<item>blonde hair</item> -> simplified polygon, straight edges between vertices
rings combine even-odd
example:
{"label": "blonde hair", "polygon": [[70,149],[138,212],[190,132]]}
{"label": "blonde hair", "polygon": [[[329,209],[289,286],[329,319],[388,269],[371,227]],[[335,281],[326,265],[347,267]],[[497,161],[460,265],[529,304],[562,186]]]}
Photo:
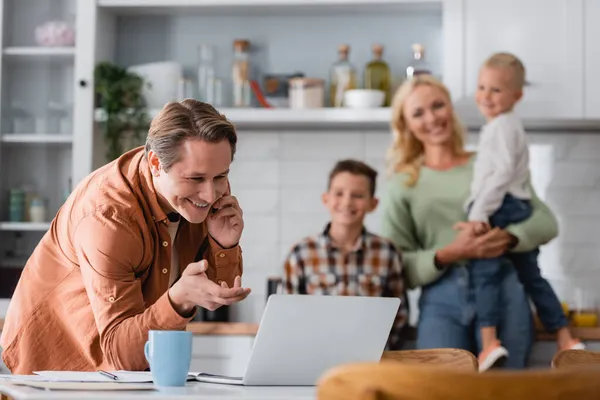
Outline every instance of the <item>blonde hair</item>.
{"label": "blonde hair", "polygon": [[484,67],[499,68],[505,68],[512,72],[512,79],[518,89],[522,89],[526,83],[526,70],[524,65],[520,59],[513,54],[504,52],[500,52],[491,55],[483,64]]}
{"label": "blonde hair", "polygon": [[448,101],[448,107],[452,107],[452,143],[451,148],[453,153],[458,156],[464,156],[469,154],[464,148],[464,130],[453,108],[449,91],[440,81],[430,75],[418,75],[402,84],[395,94],[392,101],[392,117],[391,126],[393,133],[393,141],[387,152],[387,166],[389,175],[400,172],[408,174],[408,178],[405,184],[410,187],[414,186],[418,180],[425,150],[423,145],[408,128],[404,116],[404,107],[406,99],[418,86],[430,86],[440,89]]}

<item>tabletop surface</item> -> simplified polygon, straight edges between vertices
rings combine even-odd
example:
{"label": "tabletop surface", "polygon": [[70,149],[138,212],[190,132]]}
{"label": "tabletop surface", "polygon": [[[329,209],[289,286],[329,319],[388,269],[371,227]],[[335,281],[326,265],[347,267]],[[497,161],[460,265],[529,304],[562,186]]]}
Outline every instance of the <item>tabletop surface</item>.
{"label": "tabletop surface", "polygon": [[250,387],[194,382],[188,382],[187,387],[156,390],[124,391],[98,391],[46,390],[16,385],[9,382],[0,381],[0,393],[7,395],[15,400],[41,400],[74,399],[93,400],[106,399],[110,400],[121,399],[143,400],[141,399],[155,400],[195,399],[199,400],[212,399],[275,400],[316,400],[316,387],[274,386],[256,386]]}

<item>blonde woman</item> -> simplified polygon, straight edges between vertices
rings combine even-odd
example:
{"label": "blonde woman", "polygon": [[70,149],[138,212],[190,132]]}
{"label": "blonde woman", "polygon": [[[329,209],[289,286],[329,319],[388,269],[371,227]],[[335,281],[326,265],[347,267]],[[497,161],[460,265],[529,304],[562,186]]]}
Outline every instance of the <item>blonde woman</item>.
{"label": "blonde woman", "polygon": [[[466,349],[478,354],[480,340],[476,327],[474,301],[467,259],[498,257],[508,251],[517,252],[528,251],[548,242],[557,235],[557,222],[550,210],[535,194],[532,187],[532,217],[520,223],[508,226],[505,230],[496,228],[482,235],[470,229],[457,231],[452,227],[465,218],[464,205],[469,195],[475,155],[464,149],[464,132],[453,109],[449,93],[443,84],[431,76],[421,75],[403,84],[394,96],[392,122],[394,140],[387,157],[391,178],[382,197],[382,234],[390,239],[401,249],[409,286],[422,288],[417,339],[417,348],[453,347]],[[501,272],[500,301],[501,311],[498,335],[511,355],[505,366],[513,368],[525,368],[531,345],[532,331],[531,314],[527,298],[513,266],[507,261]]]}

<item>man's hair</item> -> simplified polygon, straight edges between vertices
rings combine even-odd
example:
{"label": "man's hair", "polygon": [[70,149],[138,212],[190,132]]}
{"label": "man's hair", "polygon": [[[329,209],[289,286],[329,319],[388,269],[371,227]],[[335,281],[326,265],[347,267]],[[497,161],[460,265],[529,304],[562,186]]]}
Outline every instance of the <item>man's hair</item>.
{"label": "man's hair", "polygon": [[366,177],[368,179],[370,186],[370,194],[372,198],[375,194],[376,186],[377,171],[365,163],[357,160],[349,159],[337,161],[336,164],[329,174],[328,189],[330,189],[333,180],[339,173],[347,172],[352,174]]}
{"label": "man's hair", "polygon": [[498,68],[507,68],[513,73],[513,82],[517,88],[522,89],[526,83],[526,70],[524,65],[518,57],[510,53],[503,52],[499,53],[496,53],[492,55],[482,64],[487,67]]}
{"label": "man's hair", "polygon": [[237,137],[235,127],[225,116],[221,114],[210,104],[191,99],[187,99],[180,102],[171,102],[165,105],[151,123],[147,137],[145,147],[146,156],[151,149],[156,153],[163,167],[167,171],[180,160],[181,155],[180,146],[187,140],[200,140],[212,143],[218,143],[224,140],[228,141],[231,147],[231,159],[233,160],[236,151]]}

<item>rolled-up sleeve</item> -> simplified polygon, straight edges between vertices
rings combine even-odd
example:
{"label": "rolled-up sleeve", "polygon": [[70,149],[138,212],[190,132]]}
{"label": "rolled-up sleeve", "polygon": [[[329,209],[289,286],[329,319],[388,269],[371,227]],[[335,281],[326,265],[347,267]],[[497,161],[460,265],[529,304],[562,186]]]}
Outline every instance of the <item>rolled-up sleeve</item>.
{"label": "rolled-up sleeve", "polygon": [[113,215],[107,216],[99,212],[84,218],[76,228],[74,245],[82,277],[100,336],[100,344],[106,361],[116,370],[143,370],[149,367],[144,355],[144,346],[149,330],[184,330],[190,319],[181,317],[172,307],[167,292],[148,308],[144,300],[141,280],[137,278],[136,273],[141,267],[144,247],[140,233],[128,221],[118,219]]}
{"label": "rolled-up sleeve", "polygon": [[236,276],[242,276],[243,270],[242,251],[240,245],[230,248],[224,248],[209,235],[205,238],[208,240],[208,245],[202,257],[208,262],[207,277],[214,282],[219,283],[223,281],[227,283],[229,287],[233,287],[234,281]]}

